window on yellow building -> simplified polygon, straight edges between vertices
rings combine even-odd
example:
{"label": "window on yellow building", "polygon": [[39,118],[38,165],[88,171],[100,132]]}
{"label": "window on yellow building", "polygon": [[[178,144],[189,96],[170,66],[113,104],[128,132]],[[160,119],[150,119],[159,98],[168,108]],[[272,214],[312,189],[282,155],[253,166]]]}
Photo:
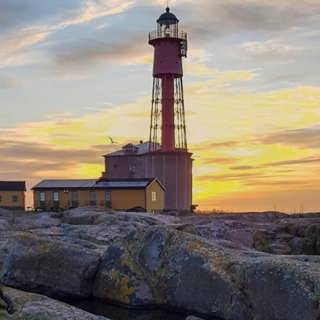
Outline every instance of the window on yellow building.
{"label": "window on yellow building", "polygon": [[96,206],[96,192],[94,191],[90,191],[89,194],[89,205],[92,206]]}
{"label": "window on yellow building", "polygon": [[60,202],[59,204],[60,196],[59,192],[53,192],[53,204],[55,208],[58,208],[60,204]]}
{"label": "window on yellow building", "polygon": [[54,202],[58,202],[59,200],[59,192],[53,192],[53,200]]}
{"label": "window on yellow building", "polygon": [[153,202],[157,201],[157,194],[154,190],[151,195],[152,195],[152,200]]}
{"label": "window on yellow building", "polygon": [[111,199],[112,199],[111,197],[111,193],[110,191],[106,191],[105,196],[105,204],[107,208],[112,208],[112,204]]}
{"label": "window on yellow building", "polygon": [[12,201],[13,203],[17,203],[18,201],[18,196],[17,195],[13,195],[12,197]]}
{"label": "window on yellow building", "polygon": [[39,198],[40,202],[45,202],[45,192],[39,192]]}
{"label": "window on yellow building", "polygon": [[72,201],[72,207],[74,208],[78,207],[78,191],[72,191],[71,195]]}
{"label": "window on yellow building", "polygon": [[40,193],[39,191],[39,195],[38,193],[39,197],[40,206],[43,210],[44,209],[46,204],[45,201],[46,199],[45,192],[41,191]]}

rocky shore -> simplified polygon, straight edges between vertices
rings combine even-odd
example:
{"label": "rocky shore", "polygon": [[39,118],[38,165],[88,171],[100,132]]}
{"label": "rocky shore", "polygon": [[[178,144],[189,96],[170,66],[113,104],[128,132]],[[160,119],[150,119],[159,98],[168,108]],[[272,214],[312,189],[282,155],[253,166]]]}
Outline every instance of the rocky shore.
{"label": "rocky shore", "polygon": [[208,319],[243,320],[302,320],[320,320],[320,215],[290,216],[278,213],[174,217],[173,216],[106,212],[96,209],[83,208],[63,213],[16,214],[0,209],[0,314],[0,319],[39,319],[43,320],[62,319],[107,319],[90,314],[58,301],[81,298],[111,301],[133,307],[166,306]]}

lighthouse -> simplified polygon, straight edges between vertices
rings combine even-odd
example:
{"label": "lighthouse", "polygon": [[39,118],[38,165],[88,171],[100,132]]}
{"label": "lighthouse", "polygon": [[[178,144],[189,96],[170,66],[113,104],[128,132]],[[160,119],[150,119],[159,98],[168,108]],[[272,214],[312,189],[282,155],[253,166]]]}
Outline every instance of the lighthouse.
{"label": "lighthouse", "polygon": [[105,156],[105,170],[102,179],[136,179],[157,178],[165,188],[165,197],[164,202],[166,211],[190,211],[192,206],[192,168],[193,164],[192,153],[189,152],[187,144],[187,132],[185,116],[185,108],[183,78],[183,66],[182,61],[187,55],[188,43],[187,34],[179,29],[179,20],[167,7],[157,20],[156,30],[149,33],[148,42],[154,49],[153,73],[150,132],[148,141],[137,144],[129,143],[121,149]]}
{"label": "lighthouse", "polygon": [[186,151],[187,145],[184,100],[182,58],[187,56],[187,34],[179,29],[179,21],[175,15],[171,13],[168,6],[166,12],[161,15],[157,21],[157,29],[149,34],[149,44],[154,47],[153,81],[152,106],[150,132],[150,151],[157,151],[159,143],[158,139],[161,139],[161,152],[173,152],[177,150]]}

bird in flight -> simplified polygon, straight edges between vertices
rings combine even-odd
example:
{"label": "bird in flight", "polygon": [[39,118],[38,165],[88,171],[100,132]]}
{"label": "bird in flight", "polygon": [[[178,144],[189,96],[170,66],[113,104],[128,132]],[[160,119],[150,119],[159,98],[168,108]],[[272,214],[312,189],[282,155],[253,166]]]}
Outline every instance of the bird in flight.
{"label": "bird in flight", "polygon": [[116,143],[112,137],[108,136],[108,138],[111,143],[112,144],[116,144]]}

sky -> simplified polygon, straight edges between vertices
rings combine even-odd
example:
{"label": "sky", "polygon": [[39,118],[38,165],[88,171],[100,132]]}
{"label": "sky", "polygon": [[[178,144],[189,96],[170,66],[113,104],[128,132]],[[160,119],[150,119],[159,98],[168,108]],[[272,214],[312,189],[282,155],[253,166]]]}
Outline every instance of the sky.
{"label": "sky", "polygon": [[[180,28],[188,32],[190,53],[184,63],[184,74],[189,149],[194,153],[194,203],[199,204],[201,210],[254,211],[277,210],[292,212],[320,211],[320,11],[320,0],[171,0],[170,7],[180,20]],[[102,155],[119,148],[126,143],[148,139],[151,104],[153,48],[148,45],[148,33],[156,28],[156,20],[166,7],[166,1],[143,0],[0,0],[0,180],[26,180],[29,188],[40,180],[54,178],[98,178],[104,169]],[[117,143],[111,146],[107,136],[112,137]],[[32,201],[28,193],[28,205]]]}

